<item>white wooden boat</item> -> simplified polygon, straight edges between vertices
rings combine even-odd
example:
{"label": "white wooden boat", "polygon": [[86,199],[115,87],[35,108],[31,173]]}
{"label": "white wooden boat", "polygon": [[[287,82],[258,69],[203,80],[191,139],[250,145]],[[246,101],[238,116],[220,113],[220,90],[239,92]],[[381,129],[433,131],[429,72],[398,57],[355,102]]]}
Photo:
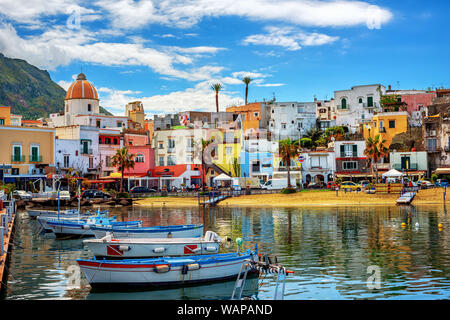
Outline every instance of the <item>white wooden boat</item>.
{"label": "white wooden boat", "polygon": [[135,221],[117,222],[115,217],[110,218],[106,218],[101,216],[94,216],[96,217],[91,217],[85,220],[61,220],[55,219],[46,221],[46,226],[58,237],[77,236],[81,237],[88,236],[95,236],[91,229],[95,226],[108,225],[115,225],[120,227],[125,228],[131,227],[136,228],[142,227],[142,221]]}
{"label": "white wooden boat", "polygon": [[[27,209],[27,212],[30,218],[36,218],[40,216],[49,216],[57,217],[58,215],[58,211],[52,210],[45,210],[31,209]],[[69,216],[74,216],[78,215],[78,211],[75,209],[69,209],[67,210],[61,210],[60,212],[60,216]]]}
{"label": "white wooden boat", "polygon": [[256,258],[256,254],[248,250],[244,253],[231,253],[207,255],[201,255],[186,257],[173,257],[150,259],[100,260],[89,260],[77,259],[77,262],[92,288],[100,288],[105,287],[110,288],[128,286],[154,286],[158,287],[165,286],[178,286],[195,284],[204,282],[221,281],[234,278],[239,274],[242,265],[246,259],[252,259]]}
{"label": "white wooden boat", "polygon": [[218,253],[220,245],[222,239],[215,233],[208,230],[203,238],[158,238],[114,239],[110,234],[101,239],[90,239],[82,241],[89,249],[95,257],[122,258],[145,258],[167,256],[179,256],[200,255]]}
{"label": "white wooden boat", "polygon": [[103,226],[92,226],[91,229],[97,239],[104,238],[109,231],[115,239],[134,238],[191,238],[202,237],[204,232],[203,228],[203,224],[190,224],[188,225],[179,225],[161,226],[143,227],[139,228],[127,227],[128,228],[113,225]]}

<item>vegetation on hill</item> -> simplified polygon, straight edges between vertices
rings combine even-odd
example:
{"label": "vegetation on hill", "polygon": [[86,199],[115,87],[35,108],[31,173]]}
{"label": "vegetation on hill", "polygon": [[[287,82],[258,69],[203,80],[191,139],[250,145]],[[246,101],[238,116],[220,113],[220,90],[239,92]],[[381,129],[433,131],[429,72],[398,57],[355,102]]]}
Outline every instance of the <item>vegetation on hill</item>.
{"label": "vegetation on hill", "polygon": [[[48,117],[49,114],[59,112],[63,110],[66,91],[56,83],[52,81],[49,74],[46,70],[42,70],[28,63],[24,60],[7,58],[0,52],[0,105],[5,106],[11,106],[11,112],[14,114],[22,115],[24,119],[35,119],[43,117]],[[100,107],[100,112],[110,115],[112,114]]]}

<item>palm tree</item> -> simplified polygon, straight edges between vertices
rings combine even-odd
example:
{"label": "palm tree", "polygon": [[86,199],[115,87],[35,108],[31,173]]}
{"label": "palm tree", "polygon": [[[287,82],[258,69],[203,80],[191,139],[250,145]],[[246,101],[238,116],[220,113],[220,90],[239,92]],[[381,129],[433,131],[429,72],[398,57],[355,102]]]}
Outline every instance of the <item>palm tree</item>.
{"label": "palm tree", "polygon": [[[374,171],[374,165],[382,158],[388,155],[389,149],[384,145],[387,141],[383,139],[382,140],[381,135],[376,135],[374,138],[370,137],[366,140],[366,148],[364,151],[364,155],[365,155],[371,160],[370,165],[372,169],[372,175]],[[378,183],[378,169],[376,166],[375,170],[376,174],[376,180]]]}
{"label": "palm tree", "polygon": [[246,84],[245,99],[245,105],[247,105],[248,91],[248,87],[250,83],[253,80],[249,77],[247,76],[242,79],[242,81]]}
{"label": "palm tree", "polygon": [[133,158],[136,154],[130,154],[128,153],[128,149],[127,147],[123,147],[123,148],[117,150],[116,154],[111,158],[111,162],[112,166],[117,167],[121,174],[120,193],[122,193],[123,189],[123,180],[124,172],[126,169],[130,169],[134,168],[135,164]]}
{"label": "palm tree", "polygon": [[311,139],[313,148],[317,146],[318,141],[322,136],[323,133],[322,132],[319,128],[313,127],[304,134],[303,138],[307,138]]}
{"label": "palm tree", "polygon": [[291,141],[288,137],[288,139],[280,141],[279,142],[279,155],[283,162],[286,166],[287,170],[287,180],[288,188],[292,188],[291,182],[290,179],[290,165],[291,159],[295,159],[296,158],[300,155],[300,151],[299,142],[297,141]]}
{"label": "palm tree", "polygon": [[216,83],[212,85],[211,84],[211,89],[215,91],[216,93],[216,112],[219,112],[219,108],[218,95],[219,92],[222,88],[222,84],[220,83]]}

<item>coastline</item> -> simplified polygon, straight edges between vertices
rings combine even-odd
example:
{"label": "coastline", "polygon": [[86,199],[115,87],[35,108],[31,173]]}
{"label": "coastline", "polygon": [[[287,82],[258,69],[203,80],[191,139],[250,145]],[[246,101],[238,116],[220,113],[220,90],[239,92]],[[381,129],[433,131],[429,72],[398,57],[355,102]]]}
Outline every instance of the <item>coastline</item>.
{"label": "coastline", "polygon": [[[275,194],[244,195],[226,199],[217,204],[218,207],[230,206],[249,207],[289,207],[334,206],[395,206],[398,198],[400,194],[371,194],[352,192],[345,193],[339,190],[337,197],[335,191],[316,191],[312,190],[300,192],[293,194],[283,194],[279,193]],[[160,208],[161,207],[198,207],[198,199],[195,197],[168,197],[148,198],[136,201],[134,205],[139,206]],[[444,189],[440,188],[419,190],[411,205],[433,205],[444,204],[443,197]],[[445,202],[450,204],[450,195],[448,195]]]}

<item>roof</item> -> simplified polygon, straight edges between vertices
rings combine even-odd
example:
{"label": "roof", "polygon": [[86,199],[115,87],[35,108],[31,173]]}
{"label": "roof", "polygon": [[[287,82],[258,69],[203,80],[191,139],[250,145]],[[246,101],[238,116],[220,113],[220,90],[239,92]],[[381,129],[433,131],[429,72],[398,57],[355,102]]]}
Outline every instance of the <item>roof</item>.
{"label": "roof", "polygon": [[90,99],[99,100],[97,92],[95,88],[90,82],[86,80],[86,76],[82,73],[80,73],[77,78],[77,79],[68,89],[66,95],[66,100],[73,99]]}

